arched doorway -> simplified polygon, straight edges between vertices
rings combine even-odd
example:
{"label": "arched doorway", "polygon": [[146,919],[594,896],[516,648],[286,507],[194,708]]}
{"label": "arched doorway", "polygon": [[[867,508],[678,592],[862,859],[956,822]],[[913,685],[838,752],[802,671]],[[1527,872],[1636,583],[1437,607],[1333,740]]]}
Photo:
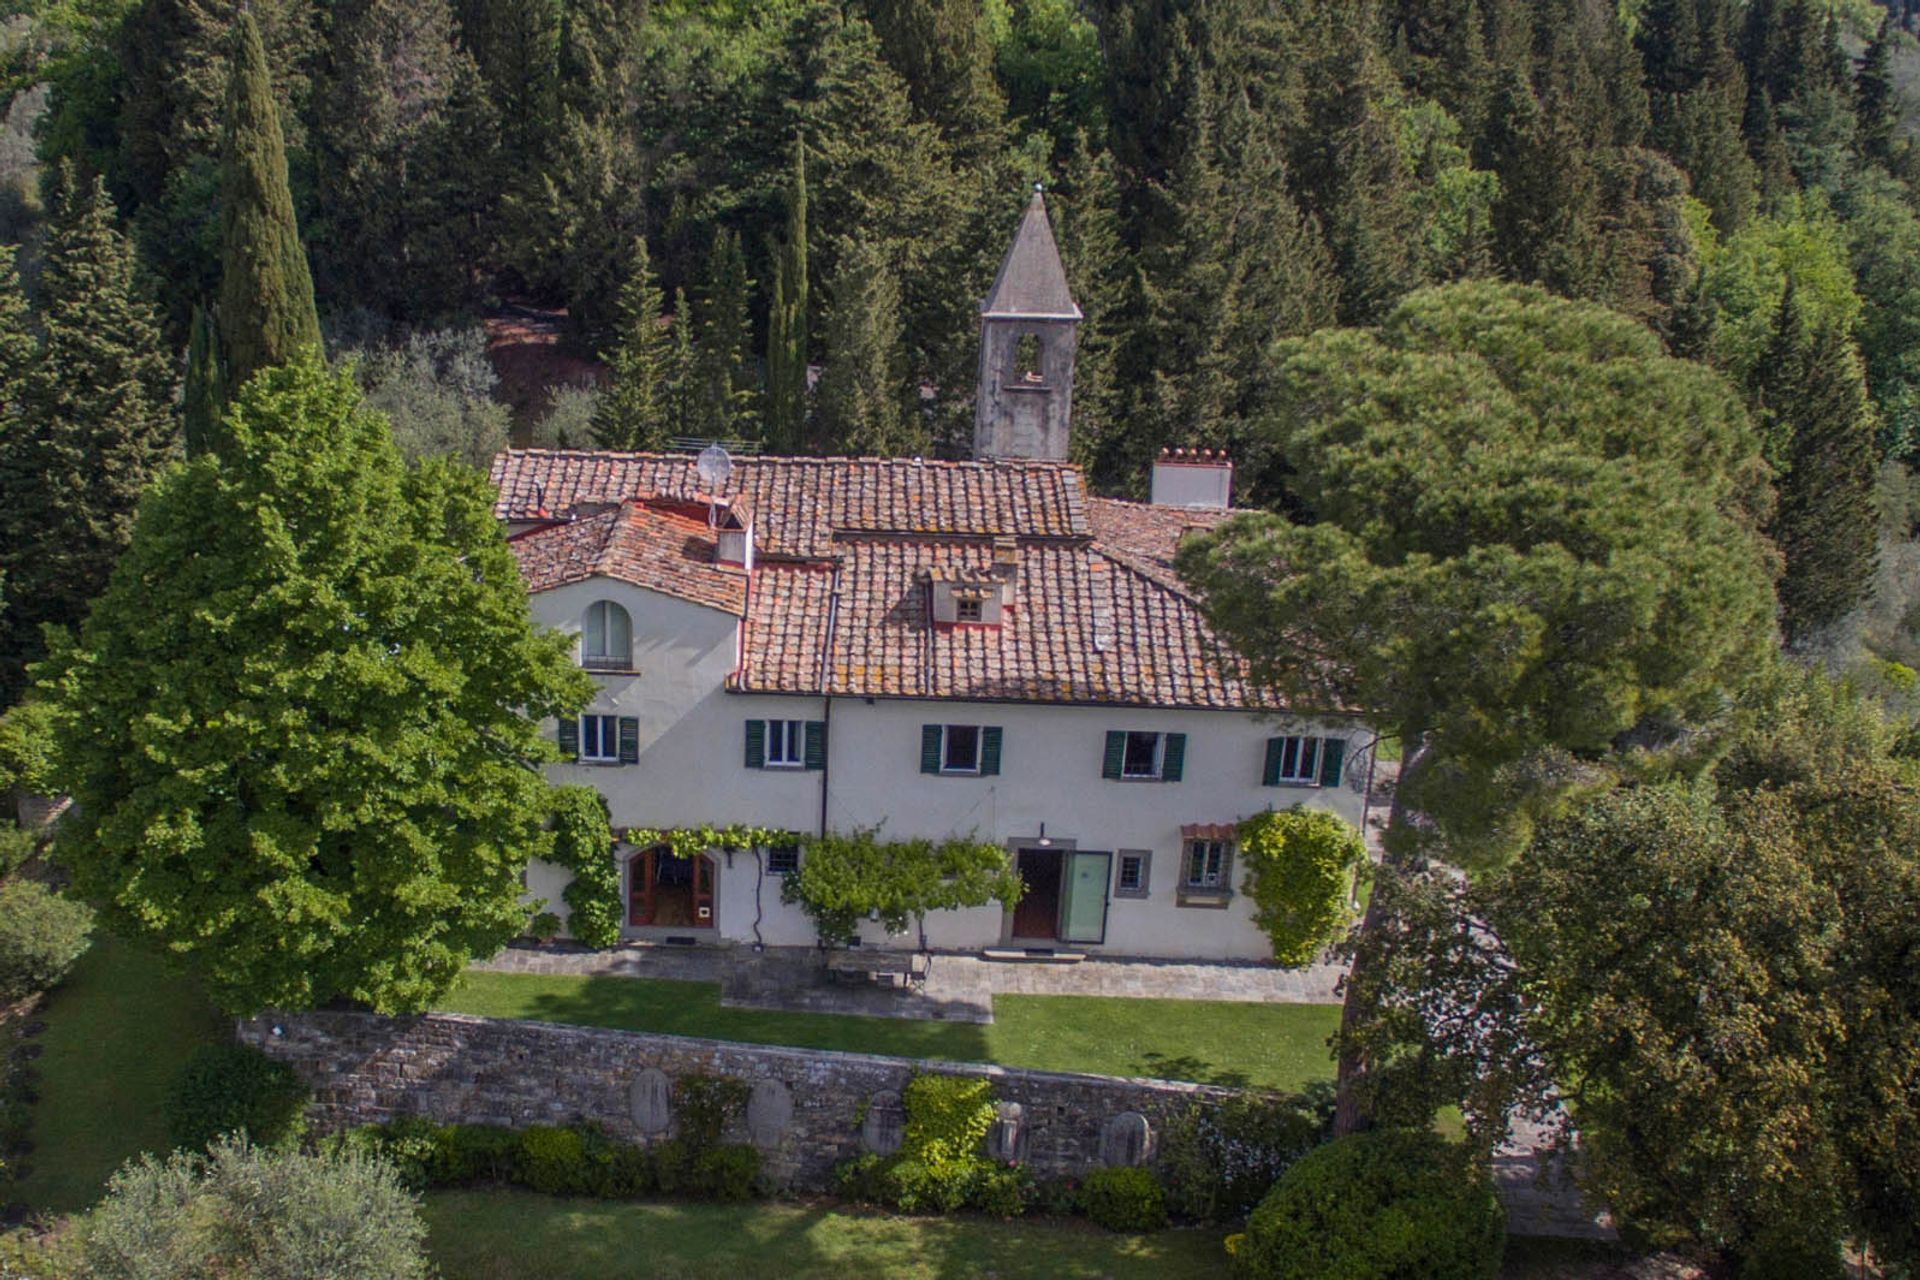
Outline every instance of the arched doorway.
{"label": "arched doorway", "polygon": [[715,925],[714,894],[716,863],[711,855],[677,858],[665,844],[637,852],[629,861],[629,926],[637,927],[711,928]]}

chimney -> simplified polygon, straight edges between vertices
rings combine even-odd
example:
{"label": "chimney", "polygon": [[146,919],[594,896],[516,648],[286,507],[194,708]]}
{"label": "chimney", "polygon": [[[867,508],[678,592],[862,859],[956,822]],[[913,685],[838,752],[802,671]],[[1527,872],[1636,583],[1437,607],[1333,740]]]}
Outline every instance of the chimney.
{"label": "chimney", "polygon": [[1006,535],[994,537],[992,560],[992,572],[1004,585],[1001,599],[1004,607],[1012,607],[1016,601],[1019,577],[1019,565],[1020,557],[1016,538]]}
{"label": "chimney", "polygon": [[720,511],[717,517],[716,538],[716,560],[722,564],[737,565],[750,574],[753,568],[754,548],[752,513],[743,505],[735,501]]}
{"label": "chimney", "polygon": [[1223,450],[1163,448],[1153,466],[1149,500],[1155,505],[1195,509],[1225,510],[1231,508],[1232,464]]}

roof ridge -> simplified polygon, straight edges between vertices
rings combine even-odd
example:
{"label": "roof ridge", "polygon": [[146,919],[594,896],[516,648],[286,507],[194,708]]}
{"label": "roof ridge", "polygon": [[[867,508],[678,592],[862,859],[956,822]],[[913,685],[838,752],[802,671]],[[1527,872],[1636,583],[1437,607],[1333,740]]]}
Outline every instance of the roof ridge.
{"label": "roof ridge", "polygon": [[[866,464],[988,470],[1023,469],[1084,473],[1081,464],[1066,460],[1020,458],[954,459],[886,457],[871,455],[837,455],[833,456],[758,454],[733,459],[736,467],[769,464],[792,466]],[[619,459],[654,459],[694,464],[694,456],[685,453],[629,450],[569,449],[541,447],[509,447],[496,452],[496,457],[508,455],[523,457],[538,456]]]}

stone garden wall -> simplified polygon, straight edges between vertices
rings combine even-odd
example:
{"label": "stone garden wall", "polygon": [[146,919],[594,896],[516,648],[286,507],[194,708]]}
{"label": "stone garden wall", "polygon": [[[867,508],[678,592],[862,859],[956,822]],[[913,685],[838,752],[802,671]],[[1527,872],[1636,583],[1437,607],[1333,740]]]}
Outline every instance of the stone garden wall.
{"label": "stone garden wall", "polygon": [[753,1142],[763,1153],[763,1168],[775,1181],[799,1189],[826,1189],[833,1164],[864,1151],[892,1152],[902,1140],[901,1092],[914,1073],[933,1072],[992,1079],[1000,1114],[987,1143],[994,1158],[1026,1161],[1038,1176],[1078,1175],[1100,1165],[1152,1163],[1158,1134],[1167,1119],[1196,1102],[1226,1097],[1229,1091],[1194,1085],[933,1062],[444,1014],[391,1018],[359,1013],[324,1012],[256,1018],[239,1023],[239,1039],[293,1065],[315,1092],[311,1116],[324,1131],[418,1113],[434,1120],[510,1126],[596,1122],[617,1136],[642,1143],[669,1137],[674,1129],[673,1080],[689,1072],[735,1077],[752,1086],[751,1100],[733,1140]]}

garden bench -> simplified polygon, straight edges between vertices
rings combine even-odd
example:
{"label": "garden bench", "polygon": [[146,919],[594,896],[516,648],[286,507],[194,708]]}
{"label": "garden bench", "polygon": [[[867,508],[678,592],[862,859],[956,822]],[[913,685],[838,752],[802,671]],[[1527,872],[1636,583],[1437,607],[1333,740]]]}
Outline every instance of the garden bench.
{"label": "garden bench", "polygon": [[869,983],[897,990],[902,990],[925,985],[930,969],[930,956],[923,952],[842,951],[830,954],[827,965],[830,980],[843,983]]}

